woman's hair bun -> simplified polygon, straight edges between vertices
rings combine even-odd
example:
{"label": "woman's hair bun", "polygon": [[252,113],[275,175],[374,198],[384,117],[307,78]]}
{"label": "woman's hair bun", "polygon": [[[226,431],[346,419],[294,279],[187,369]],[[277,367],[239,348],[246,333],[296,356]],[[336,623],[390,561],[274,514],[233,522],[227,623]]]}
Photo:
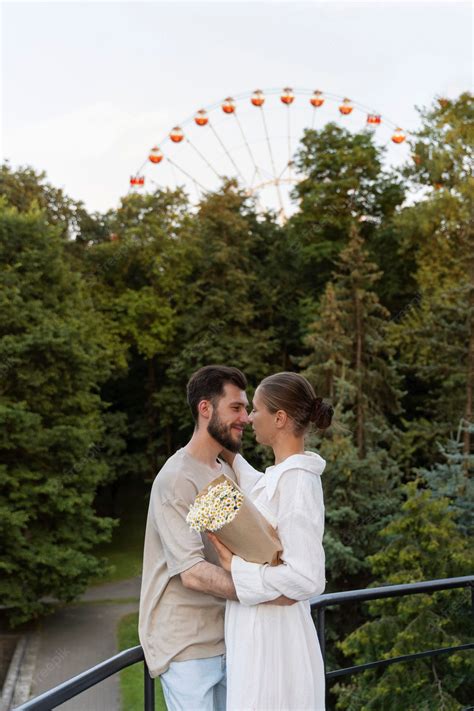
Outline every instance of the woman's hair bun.
{"label": "woman's hair bun", "polygon": [[320,397],[316,397],[313,402],[312,414],[311,415],[311,420],[319,430],[328,428],[331,424],[334,411],[332,406]]}

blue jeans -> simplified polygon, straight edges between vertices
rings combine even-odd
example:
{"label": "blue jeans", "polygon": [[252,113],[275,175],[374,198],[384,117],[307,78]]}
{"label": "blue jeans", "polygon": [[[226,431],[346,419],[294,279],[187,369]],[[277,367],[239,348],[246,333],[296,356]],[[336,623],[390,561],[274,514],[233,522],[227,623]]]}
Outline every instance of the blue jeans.
{"label": "blue jeans", "polygon": [[225,654],[213,657],[193,660],[171,662],[169,669],[160,676],[163,691],[168,711],[226,711],[226,667]]}

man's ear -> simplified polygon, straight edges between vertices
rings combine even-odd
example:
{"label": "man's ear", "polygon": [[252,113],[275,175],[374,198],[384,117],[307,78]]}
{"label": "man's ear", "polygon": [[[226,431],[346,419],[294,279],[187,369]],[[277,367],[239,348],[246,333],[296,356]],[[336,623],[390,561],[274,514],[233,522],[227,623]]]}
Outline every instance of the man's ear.
{"label": "man's ear", "polygon": [[213,408],[211,402],[208,400],[201,400],[198,405],[198,413],[205,419],[210,419],[212,415]]}
{"label": "man's ear", "polygon": [[286,424],[288,417],[286,412],[282,410],[278,410],[275,414],[275,424],[277,428],[283,428]]}

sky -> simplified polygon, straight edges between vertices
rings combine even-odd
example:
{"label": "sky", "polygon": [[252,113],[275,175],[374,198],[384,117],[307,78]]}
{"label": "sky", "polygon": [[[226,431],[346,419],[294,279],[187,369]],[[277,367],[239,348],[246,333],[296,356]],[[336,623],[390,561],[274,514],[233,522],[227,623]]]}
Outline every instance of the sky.
{"label": "sky", "polygon": [[[48,180],[94,212],[115,208],[129,188],[129,176],[137,171],[153,145],[162,143],[169,130],[204,106],[260,88],[298,87],[350,98],[373,109],[408,131],[415,131],[420,121],[416,108],[430,105],[436,96],[452,97],[472,88],[472,8],[465,2],[218,2],[24,2],[20,0],[0,3],[1,43],[1,154],[13,168],[26,165],[47,173]],[[280,165],[286,150],[283,107],[276,97],[267,99],[269,130],[275,134],[275,161]],[[245,123],[245,133],[255,150],[263,149],[263,129],[247,98],[239,114]],[[227,141],[231,155],[243,160],[244,146],[231,136],[229,119],[217,108],[214,123]],[[201,153],[212,162],[226,158],[209,131],[199,135]],[[188,144],[181,153],[184,166],[192,169],[201,160]],[[298,98],[291,110],[295,125],[312,114],[303,115],[303,99]],[[331,116],[338,118],[337,104],[333,102],[333,113],[318,114],[319,127]],[[145,171],[158,168],[147,164]]]}

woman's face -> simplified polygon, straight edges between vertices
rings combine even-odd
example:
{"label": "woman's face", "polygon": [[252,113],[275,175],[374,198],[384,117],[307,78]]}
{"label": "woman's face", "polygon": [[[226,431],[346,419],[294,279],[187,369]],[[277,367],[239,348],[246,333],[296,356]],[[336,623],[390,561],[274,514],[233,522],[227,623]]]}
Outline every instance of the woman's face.
{"label": "woman's face", "polygon": [[272,446],[277,430],[275,419],[275,415],[270,412],[264,403],[258,388],[256,389],[253,399],[253,408],[249,417],[257,442],[264,445]]}

